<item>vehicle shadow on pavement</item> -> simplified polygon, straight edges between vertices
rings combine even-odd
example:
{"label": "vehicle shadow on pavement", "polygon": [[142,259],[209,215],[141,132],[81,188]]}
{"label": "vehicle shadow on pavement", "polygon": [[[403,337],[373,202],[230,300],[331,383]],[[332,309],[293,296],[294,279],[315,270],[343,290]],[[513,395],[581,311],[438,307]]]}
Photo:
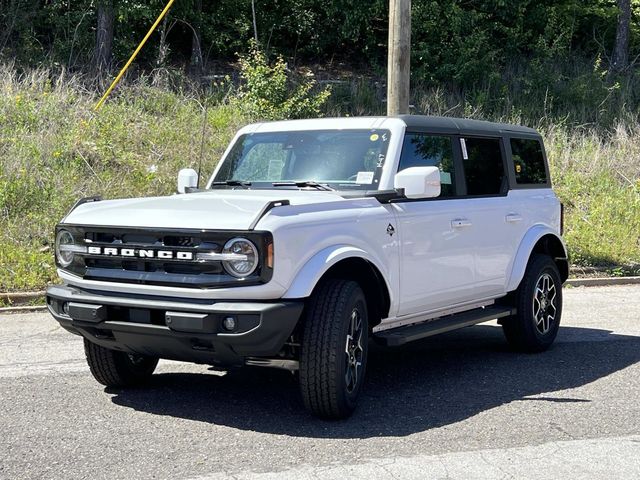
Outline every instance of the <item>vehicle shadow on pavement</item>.
{"label": "vehicle shadow on pavement", "polygon": [[481,325],[424,340],[396,349],[387,349],[371,346],[368,379],[358,410],[347,421],[324,421],[313,418],[304,410],[293,375],[284,371],[255,368],[240,369],[222,376],[202,374],[167,373],[154,375],[152,383],[144,389],[121,391],[109,390],[115,404],[154,414],[171,416],[252,431],[313,438],[365,438],[381,436],[403,436],[458,422],[481,412],[512,401],[527,400],[561,402],[589,402],[589,398],[557,398],[553,393],[591,383],[640,361],[640,337],[620,335],[605,330],[569,327],[562,327],[557,342],[548,352],[532,355],[510,352],[499,327]]}

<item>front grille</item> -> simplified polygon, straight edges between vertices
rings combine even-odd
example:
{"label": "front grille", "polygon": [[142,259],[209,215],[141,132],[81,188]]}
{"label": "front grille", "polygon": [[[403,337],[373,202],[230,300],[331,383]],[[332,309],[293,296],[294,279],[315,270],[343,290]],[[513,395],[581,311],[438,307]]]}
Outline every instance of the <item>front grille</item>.
{"label": "front grille", "polygon": [[[137,252],[141,250],[152,252],[170,252],[177,256],[178,252],[191,255],[192,260],[114,256],[107,256],[89,253],[76,254],[73,263],[65,269],[88,280],[197,288],[218,288],[234,286],[246,286],[266,283],[271,279],[272,269],[266,266],[263,252],[267,251],[267,245],[273,241],[269,232],[186,230],[164,231],[149,229],[131,229],[100,227],[85,227],[73,225],[59,225],[74,236],[76,244],[88,247],[127,249]],[[239,279],[228,274],[220,261],[210,261],[204,262],[196,260],[198,252],[210,252],[221,253],[226,242],[235,237],[243,237],[252,241],[258,249],[260,260],[259,266],[250,277]]]}

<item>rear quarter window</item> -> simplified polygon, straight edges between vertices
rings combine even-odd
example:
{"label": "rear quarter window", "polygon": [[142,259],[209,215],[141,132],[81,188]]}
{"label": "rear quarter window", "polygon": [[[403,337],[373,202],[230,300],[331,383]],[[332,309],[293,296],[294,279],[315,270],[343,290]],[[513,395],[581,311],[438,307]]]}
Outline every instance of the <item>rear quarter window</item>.
{"label": "rear quarter window", "polygon": [[546,170],[542,144],[539,140],[514,138],[510,139],[513,163],[516,182],[519,184],[547,184],[548,180]]}

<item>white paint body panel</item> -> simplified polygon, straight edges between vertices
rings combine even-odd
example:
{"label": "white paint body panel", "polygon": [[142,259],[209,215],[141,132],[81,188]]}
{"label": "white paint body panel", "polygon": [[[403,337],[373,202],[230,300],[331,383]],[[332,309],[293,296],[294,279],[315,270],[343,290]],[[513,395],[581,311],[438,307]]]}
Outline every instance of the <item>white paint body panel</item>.
{"label": "white paint body panel", "polygon": [[[200,193],[162,197],[104,201],[82,204],[62,222],[75,225],[188,229],[247,230],[268,202],[287,199],[291,204],[273,209],[257,223],[256,230],[271,231],[274,241],[274,273],[271,281],[264,285],[213,289],[200,289],[92,281],[59,270],[60,277],[68,284],[109,292],[216,300],[262,300],[306,298],[326,271],[341,260],[353,257],[365,259],[377,268],[384,278],[391,302],[389,315],[379,328],[400,324],[415,318],[427,318],[435,312],[464,310],[465,306],[488,304],[519,286],[533,244],[545,234],[560,235],[559,202],[551,189],[527,189],[511,191],[503,197],[444,199],[382,204],[373,198],[345,198],[336,192],[285,189],[275,190],[218,189]],[[392,189],[406,126],[402,120],[391,118],[355,118],[279,122],[246,126],[240,131],[232,143],[242,134],[254,132],[329,129],[385,128],[392,132],[379,189]],[[395,230],[391,236],[387,230],[390,224]]]}

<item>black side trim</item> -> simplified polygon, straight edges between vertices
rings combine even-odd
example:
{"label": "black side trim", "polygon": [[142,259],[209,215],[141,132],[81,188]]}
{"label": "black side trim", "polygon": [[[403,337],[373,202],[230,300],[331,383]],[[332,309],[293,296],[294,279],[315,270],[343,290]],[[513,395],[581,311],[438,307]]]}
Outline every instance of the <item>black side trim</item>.
{"label": "black side trim", "polygon": [[67,216],[82,204],[95,202],[102,201],[102,197],[100,196],[90,196],[88,197],[84,197],[77,201],[69,211],[66,216]]}
{"label": "black side trim", "polygon": [[404,199],[405,198],[404,189],[395,189],[391,190],[366,191],[364,196],[367,198],[374,198],[383,204],[392,202],[392,201]]}
{"label": "black side trim", "polygon": [[515,310],[511,307],[484,307],[427,321],[422,323],[411,325],[377,333],[373,336],[377,341],[387,346],[399,346],[409,342],[472,325],[508,316],[514,314]]}
{"label": "black side trim", "polygon": [[276,201],[271,201],[264,206],[261,210],[256,216],[248,228],[249,231],[254,231],[259,221],[271,210],[277,207],[286,206],[290,205],[290,200],[278,200]]}

